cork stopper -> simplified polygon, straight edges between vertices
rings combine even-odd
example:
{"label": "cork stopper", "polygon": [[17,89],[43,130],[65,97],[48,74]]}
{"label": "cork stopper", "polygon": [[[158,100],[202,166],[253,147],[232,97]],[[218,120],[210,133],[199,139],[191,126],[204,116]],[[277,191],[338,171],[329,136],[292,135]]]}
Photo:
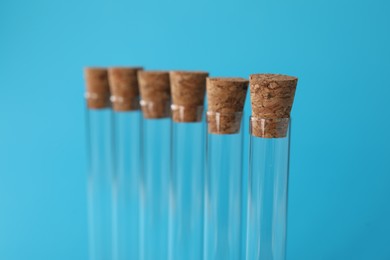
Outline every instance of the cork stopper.
{"label": "cork stopper", "polygon": [[293,104],[296,87],[298,79],[296,77],[277,74],[254,74],[250,76],[250,92],[252,108],[251,133],[255,136],[266,138],[281,138],[286,136],[288,128],[291,109]]}
{"label": "cork stopper", "polygon": [[172,117],[173,121],[178,122],[197,122],[201,121],[202,117],[206,84],[207,72],[179,71],[170,71],[170,79],[172,99]]}
{"label": "cork stopper", "polygon": [[111,106],[109,101],[110,97],[110,92],[109,87],[107,70],[104,68],[95,68],[89,67],[84,69],[84,74],[86,86],[86,92],[85,96],[87,103],[87,107],[90,109],[101,109],[106,108]]}
{"label": "cork stopper", "polygon": [[207,84],[208,110],[207,114],[208,132],[214,134],[233,134],[239,132],[240,128],[242,114],[248,87],[248,80],[241,78],[207,78]]}
{"label": "cork stopper", "polygon": [[126,111],[139,110],[139,89],[137,75],[137,71],[144,69],[141,67],[114,67],[108,69],[108,75],[111,94],[111,100],[114,111]]}
{"label": "cork stopper", "polygon": [[170,87],[169,72],[163,71],[138,71],[138,79],[140,90],[141,100],[140,102],[144,117],[148,119],[165,118],[170,116]]}

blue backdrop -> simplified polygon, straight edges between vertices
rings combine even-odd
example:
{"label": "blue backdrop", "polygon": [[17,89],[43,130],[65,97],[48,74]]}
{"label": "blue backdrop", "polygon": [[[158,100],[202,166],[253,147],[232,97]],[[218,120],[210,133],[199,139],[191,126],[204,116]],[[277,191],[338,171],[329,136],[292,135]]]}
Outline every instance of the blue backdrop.
{"label": "blue backdrop", "polygon": [[154,69],[194,69],[208,70],[214,76],[237,76],[248,77],[250,73],[267,72],[283,73],[298,76],[299,80],[293,114],[288,232],[288,260],[339,259],[390,259],[390,161],[389,85],[390,37],[390,2],[385,0],[319,0],[315,1],[253,0],[234,1],[230,0],[164,0],[131,1],[119,0],[56,1],[50,0],[0,0],[0,259],[9,260],[31,259],[82,260],[87,259],[86,196],[83,65],[141,65]]}

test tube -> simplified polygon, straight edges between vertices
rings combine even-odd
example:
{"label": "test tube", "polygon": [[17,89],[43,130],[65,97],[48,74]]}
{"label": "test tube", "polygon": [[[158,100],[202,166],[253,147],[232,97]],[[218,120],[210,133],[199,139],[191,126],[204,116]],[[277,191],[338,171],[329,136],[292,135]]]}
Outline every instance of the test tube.
{"label": "test tube", "polygon": [[204,97],[205,93],[207,72],[171,71],[170,76],[172,99],[172,146],[171,150],[172,166],[170,192],[170,203],[169,207],[170,211],[169,226],[169,260],[202,260],[203,252],[203,215],[204,181],[205,141],[205,127],[203,118],[204,104]]}
{"label": "test tube", "polygon": [[255,74],[250,76],[250,92],[252,107],[252,115],[250,119],[250,155],[248,185],[246,260],[285,260],[286,242],[287,202],[289,163],[289,143],[290,115],[297,83],[297,78],[289,76],[273,74]]}
{"label": "test tube", "polygon": [[137,76],[137,71],[142,70],[142,67],[116,67],[108,69],[109,80],[111,93],[111,99],[113,110],[113,126],[114,161],[113,198],[113,247],[113,260],[135,260],[139,259],[139,239],[140,191],[139,190],[142,165],[141,154],[141,142],[142,120],[139,103],[139,92]]}
{"label": "test tube", "polygon": [[139,71],[138,76],[141,98],[140,102],[144,117],[143,152],[143,171],[141,191],[141,249],[141,254],[140,258],[144,260],[154,260],[159,259],[164,260],[168,258],[168,220],[169,210],[168,206],[169,198],[169,182],[171,166],[170,159],[171,142],[170,133],[171,126],[170,117],[170,88],[169,73],[162,71]]}
{"label": "test tube", "polygon": [[86,68],[84,72],[86,84],[86,92],[87,114],[86,118],[87,134],[88,168],[88,202],[89,248],[89,260],[103,260],[112,259],[112,177],[113,173],[112,156],[112,133],[111,124],[112,116],[109,99],[110,97],[107,70],[103,68]]}
{"label": "test tube", "polygon": [[207,85],[208,108],[207,117],[208,130],[207,141],[207,161],[205,201],[204,256],[204,260],[241,260],[242,250],[241,236],[242,232],[242,161],[243,155],[242,114],[249,81],[241,78],[207,78]]}

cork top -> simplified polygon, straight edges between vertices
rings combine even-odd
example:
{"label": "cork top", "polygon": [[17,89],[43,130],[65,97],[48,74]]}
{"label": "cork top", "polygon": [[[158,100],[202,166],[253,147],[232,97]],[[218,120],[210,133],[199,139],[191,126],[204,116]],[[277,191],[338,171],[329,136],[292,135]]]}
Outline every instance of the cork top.
{"label": "cork top", "polygon": [[223,113],[229,113],[242,112],[244,106],[248,85],[248,80],[241,78],[208,78],[207,81],[208,108],[208,111]]}
{"label": "cork top", "polygon": [[298,79],[296,77],[277,74],[254,74],[250,76],[250,92],[252,108],[252,117],[254,118],[269,119],[267,120],[263,120],[261,133],[257,132],[256,129],[252,129],[252,134],[261,137],[268,137],[272,138],[276,137],[284,137],[287,131],[288,124],[283,126],[274,123],[281,121],[275,119],[289,118],[294,99],[295,92]]}
{"label": "cork top", "polygon": [[101,109],[105,108],[110,107],[110,101],[109,103],[110,93],[107,69],[105,68],[92,67],[88,67],[84,69],[84,74],[86,86],[86,91],[87,107],[90,109]]}
{"label": "cork top", "polygon": [[203,112],[204,99],[206,87],[206,79],[208,75],[208,72],[194,71],[170,71],[170,79],[172,99],[172,117],[173,121],[178,122],[194,122],[201,121],[201,117]]}
{"label": "cork top", "polygon": [[145,118],[164,118],[170,116],[170,88],[169,71],[138,71],[138,80],[141,98],[141,107]]}
{"label": "cork top", "polygon": [[137,72],[143,69],[142,67],[113,67],[108,69],[109,82],[111,93],[111,99],[114,111],[124,111],[139,110],[139,89],[137,76]]}
{"label": "cork top", "polygon": [[218,134],[231,134],[239,132],[240,128],[242,111],[243,111],[248,85],[248,80],[241,78],[207,78],[208,115],[208,119],[209,133]]}

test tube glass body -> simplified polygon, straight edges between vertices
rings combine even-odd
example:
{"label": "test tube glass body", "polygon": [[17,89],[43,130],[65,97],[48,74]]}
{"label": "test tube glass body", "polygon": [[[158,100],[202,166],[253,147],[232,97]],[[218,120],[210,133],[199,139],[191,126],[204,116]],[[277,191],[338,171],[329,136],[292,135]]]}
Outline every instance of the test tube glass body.
{"label": "test tube glass body", "polygon": [[[169,258],[171,260],[179,260],[183,259],[190,260],[201,260],[203,252],[203,215],[204,181],[205,141],[205,127],[202,119],[203,107],[198,107],[197,111],[198,115],[198,122],[172,122],[172,169],[170,191]],[[185,108],[180,106],[184,113]]]}
{"label": "test tube glass body", "polygon": [[[207,134],[207,166],[205,182],[206,188],[205,193],[204,260],[235,260],[241,259],[242,250],[241,239],[242,229],[241,225],[242,221],[241,217],[242,207],[242,148],[243,138],[241,125],[239,132],[228,134]],[[237,112],[234,116],[238,124],[241,124],[242,112]],[[224,115],[220,113],[208,113],[208,117],[213,116],[218,117]],[[214,122],[220,122],[217,118]]]}
{"label": "test tube glass body", "polygon": [[[258,137],[251,134],[250,141],[250,159],[248,184],[247,217],[247,227],[246,260],[285,260],[286,242],[287,202],[288,179],[289,165],[289,130],[290,118],[283,118],[281,119],[274,119],[283,127],[288,126],[284,137],[272,138]],[[256,118],[250,118],[251,128],[256,125],[258,130],[267,124],[266,119]]]}
{"label": "test tube glass body", "polygon": [[[141,237],[141,259],[148,260],[152,260],[159,259],[163,260],[168,258],[168,238],[169,192],[170,164],[171,160],[170,155],[171,140],[170,136],[171,122],[169,117],[161,117],[163,118],[145,118],[143,123],[144,127],[143,144],[143,171],[141,191],[141,197],[142,203],[141,207],[142,211],[141,224],[142,228]],[[169,103],[166,103],[167,109],[169,115]],[[143,104],[145,113],[145,106],[153,104]]]}
{"label": "test tube glass body", "polygon": [[140,110],[131,110],[133,111],[113,112],[114,144],[114,153],[115,157],[114,164],[115,171],[114,184],[114,214],[113,218],[114,224],[114,260],[124,260],[139,259],[139,227],[140,223],[139,219],[140,215],[140,181],[142,165],[141,154],[141,146],[142,116]]}
{"label": "test tube glass body", "polygon": [[90,260],[103,260],[112,259],[112,206],[112,182],[113,172],[112,149],[112,127],[111,129],[112,113],[110,108],[102,109],[87,109],[87,130],[88,168],[88,213],[89,235],[89,254]]}

